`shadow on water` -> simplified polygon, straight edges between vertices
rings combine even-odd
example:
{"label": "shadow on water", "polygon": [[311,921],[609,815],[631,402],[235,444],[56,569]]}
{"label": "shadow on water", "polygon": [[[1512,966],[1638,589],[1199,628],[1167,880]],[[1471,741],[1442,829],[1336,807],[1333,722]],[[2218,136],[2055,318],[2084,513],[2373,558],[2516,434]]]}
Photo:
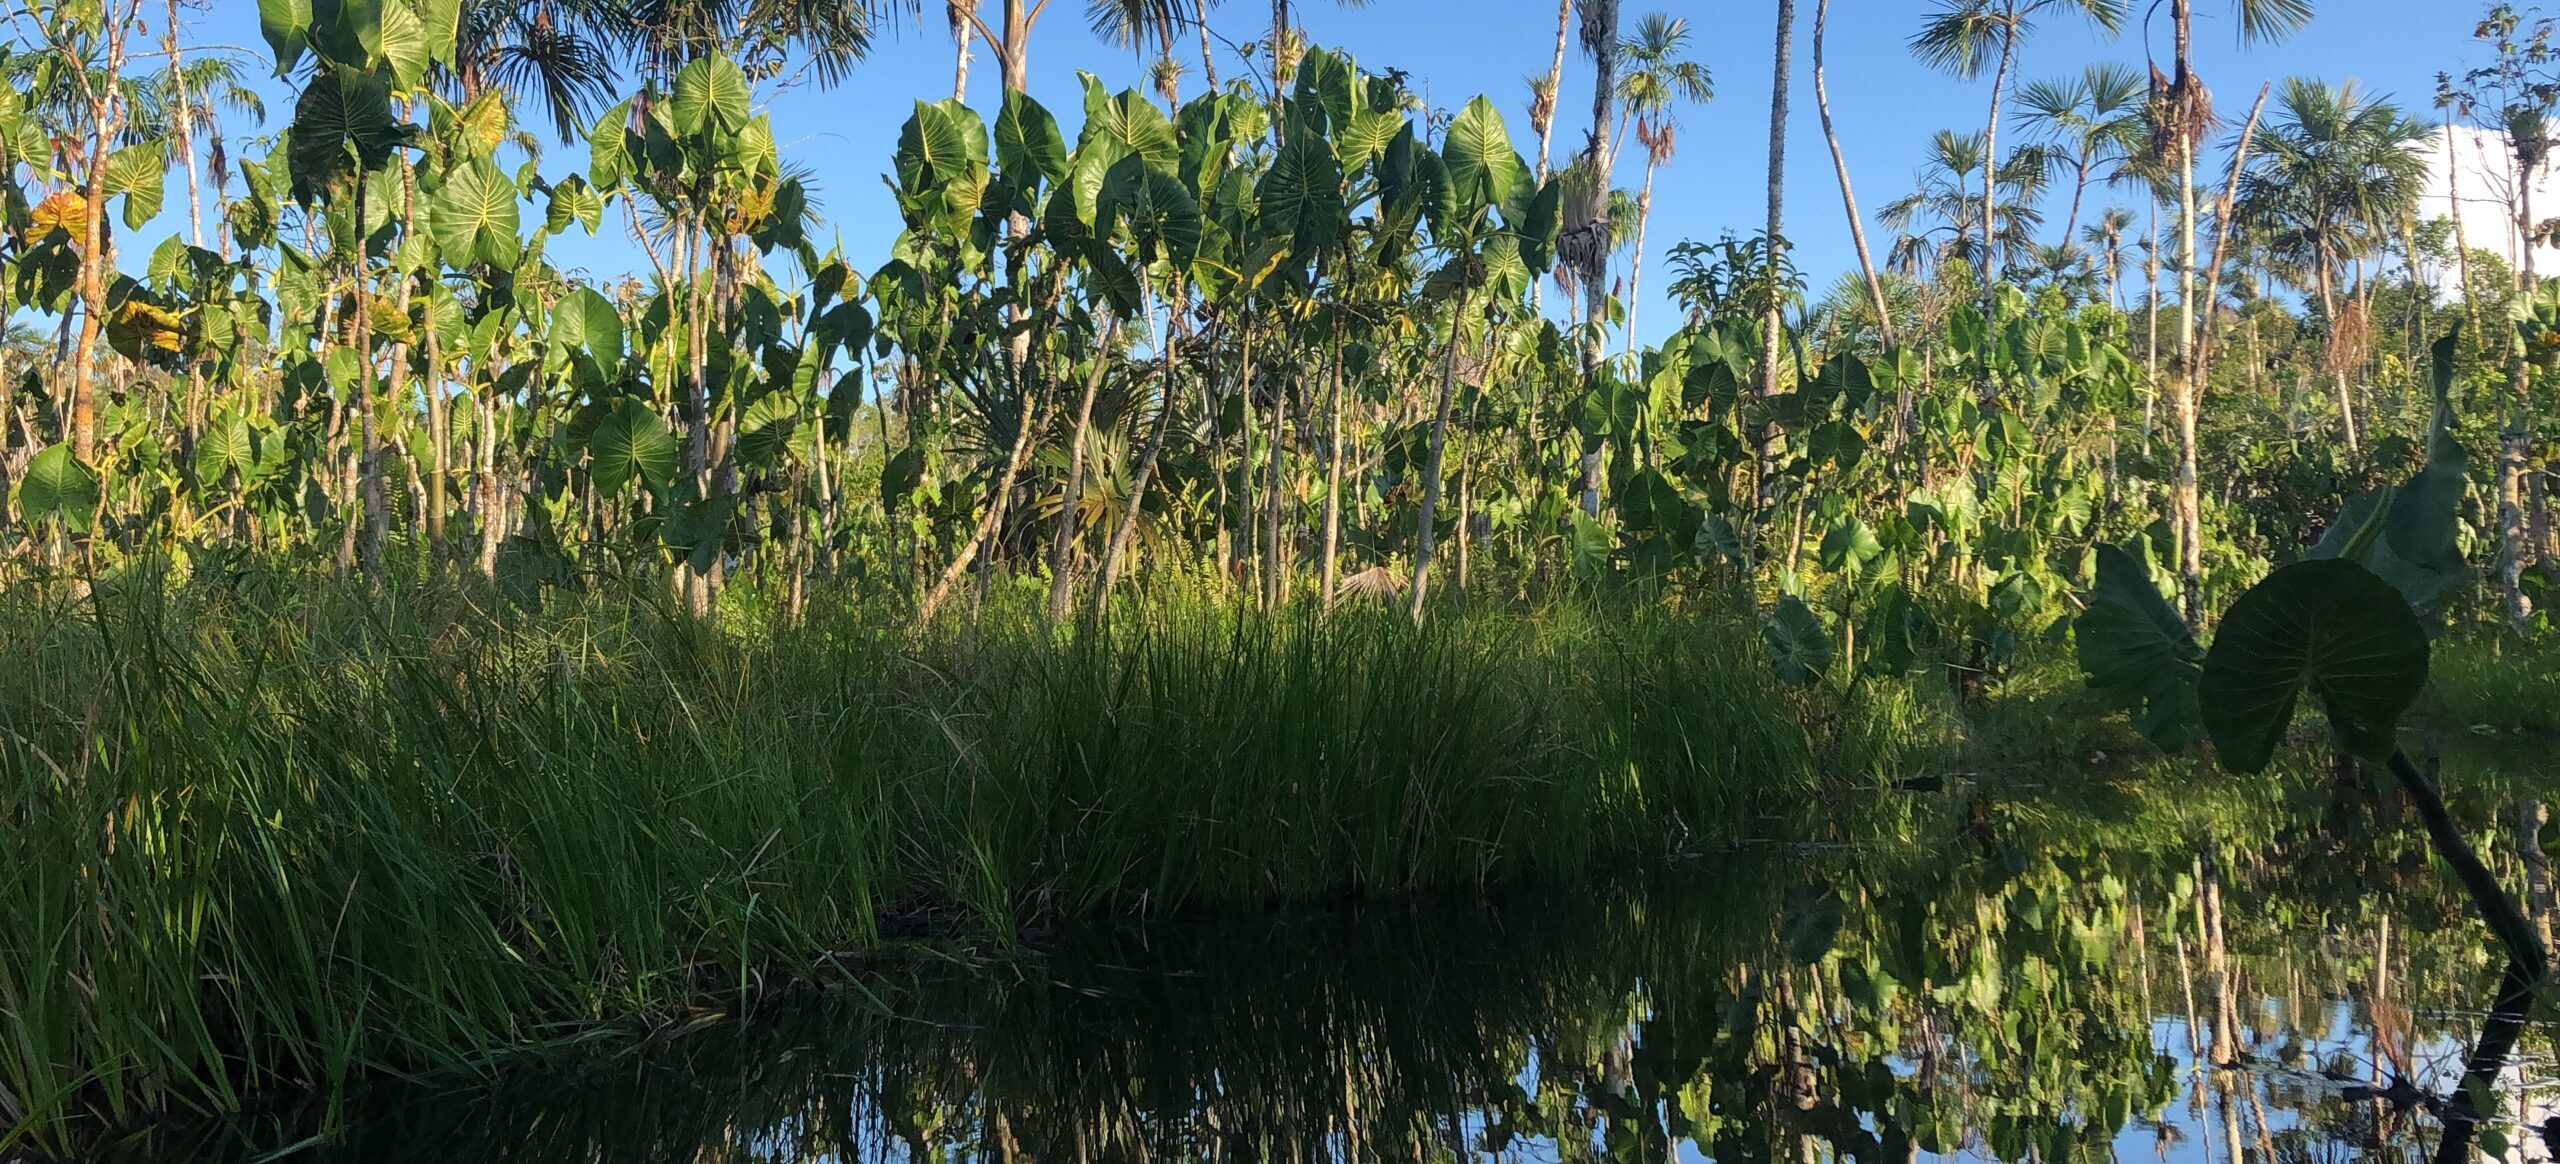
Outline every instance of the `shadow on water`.
{"label": "shadow on water", "polygon": [[[2251,788],[2123,778],[1919,793],[1897,839],[1867,846],[1753,845],[1649,875],[1336,910],[1199,918],[1061,932],[1034,958],[970,968],[915,962],[860,991],[772,1004],[633,1051],[517,1063],[466,1089],[384,1084],[346,1101],[343,1134],[314,1141],[327,1111],[282,1111],[133,1146],[126,1159],[370,1161],[808,1162],[842,1160],[1697,1160],[1903,1164],[1927,1156],[2026,1162],[2151,1159],[2236,1164],[2550,1156],[2535,1130],[2560,1105],[2543,1026],[2524,1024],[2517,976],[2494,967],[2475,923],[2379,782],[2318,774]],[[2505,820],[2504,792],[2456,802],[2481,822]],[[2495,996],[2512,1021],[2483,1023],[2478,1001]],[[2466,1072],[2485,1118],[2464,1119]]]}

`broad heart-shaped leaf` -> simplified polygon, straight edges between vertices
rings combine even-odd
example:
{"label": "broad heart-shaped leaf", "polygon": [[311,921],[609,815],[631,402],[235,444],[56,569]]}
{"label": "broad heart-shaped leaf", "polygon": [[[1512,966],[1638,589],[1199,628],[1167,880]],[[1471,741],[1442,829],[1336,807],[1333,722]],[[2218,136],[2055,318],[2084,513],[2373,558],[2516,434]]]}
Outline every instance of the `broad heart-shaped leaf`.
{"label": "broad heart-shaped leaf", "polygon": [[1866,624],[1868,628],[1864,637],[1872,644],[1861,664],[1870,674],[1897,675],[1910,672],[1919,660],[1914,641],[1914,624],[1921,616],[1903,586],[1893,582],[1882,590]]}
{"label": "broad heart-shaped leaf", "polygon": [[1179,267],[1188,267],[1199,246],[1202,228],[1201,210],[1175,176],[1148,164],[1142,155],[1130,154],[1114,165],[1103,180],[1097,222],[1123,221],[1146,261],[1167,260]]}
{"label": "broad heart-shaped leaf", "polygon": [[1763,629],[1763,637],[1779,679],[1791,684],[1808,685],[1816,681],[1828,669],[1833,659],[1833,645],[1817,614],[1793,594],[1780,597],[1772,616]]}
{"label": "broad heart-shaped leaf", "polygon": [[1296,134],[1278,153],[1258,185],[1262,228],[1271,235],[1292,239],[1295,253],[1304,258],[1331,244],[1344,216],[1341,172],[1333,155],[1313,138]]}
{"label": "broad heart-shaped leaf", "polygon": [[2396,748],[2397,722],[2425,684],[2429,651],[2424,629],[2398,590],[2360,565],[2344,559],[2302,561],[2278,570],[2242,595],[2225,616],[2206,659],[2198,691],[2205,723],[2225,769],[2250,774],[2265,768],[2290,726],[2297,699],[2307,691],[2318,699],[2342,748],[2365,759],[2386,759]]}
{"label": "broad heart-shaped leaf", "polygon": [[2431,350],[2435,400],[2427,463],[2406,485],[2357,498],[2344,509],[2306,556],[2313,559],[2348,558],[2367,568],[2397,589],[2412,607],[2425,607],[2468,573],[2457,541],[2458,507],[2467,482],[2467,454],[2449,433],[2453,418],[2450,398],[2459,329],[2436,340]]}
{"label": "broad heart-shaped leaf", "polygon": [[402,135],[391,119],[388,108],[389,92],[386,79],[376,74],[340,67],[314,75],[298,100],[290,133],[289,163],[293,197],[306,203],[316,200],[320,193],[357,174],[359,159],[366,171],[382,165]]}
{"label": "broad heart-shaped leaf", "polygon": [[606,111],[589,132],[590,158],[587,177],[597,188],[609,190],[618,185],[632,170],[633,155],[629,143],[629,125],[631,101],[625,100]]}
{"label": "broad heart-shaped leaf", "polygon": [[547,193],[544,231],[550,234],[564,233],[573,223],[592,236],[600,226],[603,204],[595,189],[580,176],[573,175],[551,185]]}
{"label": "broad heart-shaped leaf", "polygon": [[1453,196],[1462,212],[1502,204],[1523,175],[1521,162],[1512,146],[1499,111],[1488,98],[1480,96],[1467,103],[1449,127],[1441,150]]}
{"label": "broad heart-shaped leaf", "polygon": [[1826,569],[1835,571],[1858,572],[1884,553],[1884,548],[1868,525],[1853,514],[1845,514],[1823,536],[1819,550],[1820,561]]}
{"label": "broad heart-shaped leaf", "polygon": [[2197,683],[2205,655],[2178,615],[2154,587],[2141,561],[2114,545],[2098,546],[2095,584],[2086,597],[2087,609],[2073,624],[2078,661],[2090,687],[2113,693],[2135,707],[2134,728],[2164,751],[2178,751],[2204,736],[2204,726],[2198,704]]}
{"label": "broad heart-shaped leaf", "polygon": [[1046,184],[1061,180],[1067,172],[1068,158],[1055,118],[1040,104],[1021,91],[1007,89],[994,129],[996,156],[1002,175],[1018,189],[1035,193]]}
{"label": "broad heart-shaped leaf", "polygon": [[75,459],[69,444],[59,443],[40,451],[29,463],[17,487],[15,500],[21,520],[36,525],[57,518],[65,528],[80,533],[89,530],[102,493],[96,473]]}
{"label": "broad heart-shaped leaf", "polygon": [[436,240],[448,263],[458,266],[477,261],[501,270],[511,269],[520,253],[518,192],[512,181],[486,161],[475,160],[464,163],[447,174],[433,201],[431,222]]}
{"label": "broad heart-shaped leaf", "polygon": [[229,474],[236,471],[245,483],[256,474],[258,459],[253,433],[245,415],[235,410],[226,410],[211,420],[198,440],[194,464],[195,479],[199,490],[213,490],[221,487]]}
{"label": "broad heart-shaped leaf", "polygon": [[592,288],[581,287],[564,296],[553,308],[550,323],[550,339],[554,345],[583,351],[608,368],[621,359],[623,352],[623,331],[620,319],[612,303]]}
{"label": "broad heart-shaped leaf", "polygon": [[698,58],[679,71],[672,85],[670,108],[672,124],[677,132],[686,136],[732,134],[743,128],[749,118],[751,97],[747,79],[737,64],[726,56],[717,54]]}
{"label": "broad heart-shaped leaf", "polygon": [[138,230],[159,212],[163,202],[166,154],[159,142],[145,142],[116,149],[106,160],[102,177],[104,192],[109,196],[123,196],[121,219],[128,229]]}
{"label": "broad heart-shaped leaf", "polygon": [[405,91],[414,88],[424,77],[434,58],[428,29],[410,5],[410,0],[381,0],[370,36],[365,37],[365,46],[374,64],[388,69],[397,88]]}
{"label": "broad heart-shaped leaf", "polygon": [[257,0],[261,34],[268,43],[275,62],[275,76],[287,76],[307,49],[312,17],[311,0]]}
{"label": "broad heart-shaped leaf", "polygon": [[951,100],[929,103],[918,100],[911,118],[902,127],[893,161],[900,192],[912,195],[931,194],[954,182],[971,183],[986,169],[985,129],[975,113]]}
{"label": "broad heart-shaped leaf", "polygon": [[1144,156],[1150,164],[1171,173],[1181,168],[1182,152],[1172,126],[1161,110],[1134,88],[1106,97],[1098,81],[1089,74],[1079,73],[1086,88],[1086,120],[1080,131],[1076,151],[1097,153],[1106,167],[1133,153]]}
{"label": "broad heart-shaped leaf", "polygon": [[599,423],[589,441],[590,471],[596,488],[606,495],[617,494],[635,478],[654,488],[665,486],[679,471],[679,450],[675,439],[653,409],[639,399],[625,399]]}

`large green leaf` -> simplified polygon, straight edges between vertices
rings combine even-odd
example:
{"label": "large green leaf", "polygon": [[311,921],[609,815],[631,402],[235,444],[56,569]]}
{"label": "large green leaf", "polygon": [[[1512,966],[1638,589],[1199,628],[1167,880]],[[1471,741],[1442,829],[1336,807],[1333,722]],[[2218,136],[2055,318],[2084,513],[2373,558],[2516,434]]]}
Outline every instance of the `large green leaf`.
{"label": "large green leaf", "polygon": [[2095,584],[2086,597],[2087,609],[2073,625],[2078,661],[2090,687],[2112,693],[2135,708],[2134,727],[2164,751],[2177,751],[2203,737],[2204,726],[2198,704],[2197,683],[2205,655],[2179,616],[2153,586],[2146,568],[2132,555],[2112,545],[2098,546]]}
{"label": "large green leaf", "polygon": [[158,142],[145,142],[116,149],[106,160],[102,177],[104,192],[109,197],[122,196],[121,218],[128,229],[139,229],[158,213],[163,203],[166,154]]}
{"label": "large green leaf", "polygon": [[477,261],[501,270],[512,269],[520,253],[518,192],[513,182],[489,163],[475,160],[460,165],[445,177],[432,205],[432,225],[436,240],[448,263],[458,266]]}
{"label": "large green leaf", "polygon": [[737,64],[724,55],[709,55],[695,59],[679,71],[673,83],[670,104],[671,122],[678,133],[690,136],[706,134],[731,135],[743,128],[749,118],[751,97],[747,79]]}
{"label": "large green leaf", "polygon": [[1025,93],[1008,89],[994,128],[996,158],[1004,177],[1018,189],[1035,193],[1044,185],[1062,179],[1068,171],[1068,158],[1058,126],[1052,114]]}
{"label": "large green leaf", "polygon": [[629,145],[629,126],[631,102],[627,100],[606,111],[589,132],[590,156],[588,178],[598,188],[611,190],[632,172],[633,157]]}
{"label": "large green leaf", "polygon": [[554,345],[584,352],[608,368],[621,359],[623,352],[623,331],[620,318],[611,302],[592,288],[580,287],[563,297],[552,309],[550,339]]}
{"label": "large green leaf", "polygon": [[983,126],[975,114],[952,100],[931,103],[917,101],[910,118],[902,127],[893,162],[900,191],[912,195],[931,194],[952,183],[974,184],[985,171],[987,146]]}
{"label": "large green leaf", "polygon": [[406,0],[383,0],[365,46],[375,64],[388,69],[396,88],[406,91],[415,87],[423,80],[435,56],[431,46],[429,29]]}
{"label": "large green leaf", "polygon": [[592,479],[599,492],[616,495],[635,478],[654,488],[666,486],[679,472],[678,443],[653,409],[638,399],[626,399],[598,424],[589,442]]}
{"label": "large green leaf", "polygon": [[1763,638],[1779,678],[1789,684],[1808,685],[1819,679],[1833,662],[1833,645],[1817,614],[1793,594],[1780,597],[1770,619],[1763,628]]}
{"label": "large green leaf", "polygon": [[1341,169],[1330,151],[1304,136],[1298,136],[1280,150],[1259,183],[1260,224],[1270,235],[1291,239],[1295,253],[1303,258],[1332,243],[1343,222],[1344,207]]}
{"label": "large green leaf", "polygon": [[385,79],[376,74],[340,67],[315,75],[298,100],[290,133],[290,165],[293,195],[302,202],[312,202],[323,192],[383,163],[402,136],[388,111],[389,91]]}
{"label": "large green leaf", "polygon": [[1086,120],[1079,134],[1077,153],[1095,153],[1098,163],[1105,169],[1132,153],[1145,157],[1150,165],[1172,174],[1180,170],[1181,148],[1172,126],[1161,110],[1134,88],[1108,97],[1091,74],[1078,74],[1086,87]]}
{"label": "large green leaf", "polygon": [[1167,260],[1178,266],[1188,266],[1201,241],[1202,219],[1201,209],[1174,175],[1146,164],[1142,155],[1131,154],[1113,166],[1103,180],[1097,216],[1100,222],[1123,221],[1146,261]]}
{"label": "large green leaf", "polygon": [[1854,514],[1845,514],[1825,532],[1819,547],[1819,558],[1825,569],[1858,575],[1884,554],[1884,548],[1870,527]]}
{"label": "large green leaf", "polygon": [[58,443],[40,451],[29,463],[15,493],[20,518],[31,525],[58,519],[65,528],[79,533],[89,530],[101,496],[100,481],[94,472],[74,458],[70,444]]}
{"label": "large green leaf", "polygon": [[2458,508],[2467,484],[2467,454],[2450,432],[2453,419],[2450,391],[2454,375],[2459,329],[2436,340],[2431,351],[2435,403],[2425,466],[2404,485],[2358,498],[2345,508],[2306,556],[2315,559],[2346,558],[2362,565],[2398,590],[2411,606],[2424,607],[2466,576],[2469,570],[2458,545]]}
{"label": "large green leaf", "polygon": [[562,233],[573,223],[579,225],[591,236],[600,228],[603,209],[602,199],[593,186],[579,176],[573,175],[549,187],[544,230],[554,234]]}
{"label": "large green leaf", "polygon": [[1489,99],[1479,96],[1469,102],[1450,125],[1441,151],[1451,185],[1451,192],[1462,214],[1504,203],[1516,182],[1524,176],[1522,164],[1513,148],[1500,113]]}
{"label": "large green leaf", "polygon": [[2423,628],[2398,590],[2352,560],[2306,560],[2279,570],[2241,596],[2225,616],[2206,658],[2198,691],[2204,722],[2225,769],[2249,774],[2265,768],[2290,727],[2297,699],[2307,691],[2320,703],[2341,746],[2360,757],[2382,760],[2396,750],[2396,724],[2426,682],[2429,649]]}
{"label": "large green leaf", "polygon": [[279,78],[288,75],[307,49],[312,15],[310,0],[256,0],[261,33],[268,44],[275,62],[275,73]]}
{"label": "large green leaf", "polygon": [[210,421],[198,440],[193,468],[199,490],[210,490],[220,487],[230,473],[237,472],[245,483],[255,476],[259,463],[253,431],[245,415],[235,410],[225,410]]}

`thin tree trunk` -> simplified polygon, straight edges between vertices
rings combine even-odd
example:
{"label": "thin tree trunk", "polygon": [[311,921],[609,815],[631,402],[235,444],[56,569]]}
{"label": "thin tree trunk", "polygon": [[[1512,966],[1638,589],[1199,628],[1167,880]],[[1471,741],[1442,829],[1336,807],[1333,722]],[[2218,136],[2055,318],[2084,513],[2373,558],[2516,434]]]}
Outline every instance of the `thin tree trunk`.
{"label": "thin tree trunk", "polygon": [[1338,312],[1335,316],[1327,396],[1328,423],[1325,500],[1323,510],[1319,571],[1321,608],[1327,612],[1331,609],[1337,577],[1341,507],[1340,502],[1343,456],[1343,423],[1341,394],[1343,369],[1341,316]]}
{"label": "thin tree trunk", "polygon": [[[2185,391],[2186,371],[2193,364],[2197,321],[2195,298],[2197,208],[2194,175],[2197,143],[2192,122],[2180,109],[2176,133],[2179,206],[2177,274],[2179,278],[2178,387],[2175,395],[2180,461],[2173,487],[2172,510],[2177,525],[2185,620],[2191,629],[2201,627],[2203,615],[2200,520],[2195,441],[2195,400]],[[2179,80],[2188,81],[2189,35],[2186,0],[2175,0],[2174,18]]]}
{"label": "thin tree trunk", "polygon": [[[1782,258],[1784,169],[1789,87],[1789,71],[1795,0],[1778,0],[1766,183],[1766,226],[1767,260],[1774,274]],[[1772,294],[1764,317],[1759,395],[1766,400],[1779,394],[1779,362],[1783,339],[1779,296]],[[1758,441],[1759,480],[1756,491],[1763,510],[1772,502],[1775,483],[1774,459],[1776,430],[1774,424],[1762,423]]]}
{"label": "thin tree trunk", "polygon": [[[2521,356],[2521,345],[2509,345],[2517,354],[2510,362],[2509,418],[2500,438],[2497,481],[2500,535],[2498,566],[2509,622],[2520,627],[2531,617],[2535,606],[2522,588],[2522,573],[2533,551],[2524,520],[2523,483],[2532,447],[2529,396],[2533,369]],[[2521,236],[2518,271],[2521,291],[2530,296],[2537,288],[2532,197],[2533,167],[2518,165],[2516,219]]]}
{"label": "thin tree trunk", "polygon": [[953,99],[965,103],[967,96],[967,84],[972,62],[972,43],[974,35],[965,5],[973,5],[976,0],[947,0],[947,16],[955,48]]}
{"label": "thin tree trunk", "polygon": [[1637,227],[1630,263],[1628,294],[1626,301],[1626,323],[1625,352],[1631,359],[1637,352],[1637,314],[1640,303],[1640,271],[1645,248],[1654,181],[1659,162],[1656,153],[1648,146],[1644,178],[1637,204]]}
{"label": "thin tree trunk", "polygon": [[1451,333],[1445,349],[1425,473],[1424,492],[1419,515],[1410,600],[1410,616],[1418,624],[1423,620],[1432,554],[1448,420],[1454,390],[1457,356],[1463,344],[1467,308],[1473,287],[1462,282],[1453,305]]}
{"label": "thin tree trunk", "polygon": [[2012,68],[2018,35],[2016,5],[2013,0],[2006,13],[2007,26],[2001,32],[2002,47],[1993,82],[1984,138],[1982,215],[1981,219],[1984,265],[1979,274],[1987,320],[1999,269],[1996,188],[1998,168],[1997,133],[2007,78]]}
{"label": "thin tree trunk", "polygon": [[980,521],[970,537],[927,594],[919,609],[918,625],[930,625],[952,588],[993,539],[1006,511],[1007,501],[1022,467],[1027,460],[1035,431],[1040,421],[1041,400],[1035,395],[1026,395],[1021,407],[1018,431],[1003,468],[990,494]]}
{"label": "thin tree trunk", "polygon": [[1082,392],[1073,428],[1066,476],[1062,489],[1062,498],[1053,538],[1051,557],[1052,579],[1048,610],[1052,621],[1061,621],[1067,616],[1072,590],[1072,565],[1083,472],[1093,404],[1108,366],[1110,349],[1121,327],[1117,315],[1108,317],[1092,357],[1093,363]]}
{"label": "thin tree trunk", "polygon": [[[1170,340],[1171,320],[1167,319],[1166,342],[1158,342],[1158,378],[1161,382],[1157,413],[1149,429],[1120,522],[1107,543],[1095,587],[1092,616],[1098,626],[1107,618],[1109,598],[1143,511],[1144,496],[1152,477],[1175,404],[1174,361]],[[1153,308],[1150,302],[1143,306],[1153,331]]]}
{"label": "thin tree trunk", "polygon": [[1813,86],[1820,120],[1841,190],[1845,214],[1855,252],[1884,344],[1889,349],[1899,345],[1879,275],[1871,257],[1841,144],[1836,132],[1827,98],[1825,79],[1824,55],[1828,0],[1818,0],[1813,30],[1812,50]]}

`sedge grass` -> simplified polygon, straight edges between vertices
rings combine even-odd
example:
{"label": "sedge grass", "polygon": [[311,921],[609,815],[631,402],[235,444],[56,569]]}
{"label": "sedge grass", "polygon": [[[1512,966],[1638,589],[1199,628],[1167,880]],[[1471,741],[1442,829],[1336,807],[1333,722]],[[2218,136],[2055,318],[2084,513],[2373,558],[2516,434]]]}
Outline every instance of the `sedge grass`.
{"label": "sedge grass", "polygon": [[784,983],[858,981],[861,960],[902,939],[1003,944],[1059,918],[1459,887],[1751,835],[1774,813],[1821,821],[1849,790],[1918,762],[1935,743],[1931,719],[1890,688],[1801,692],[1771,678],[1750,624],[1704,612],[1490,611],[1415,626],[1382,611],[1256,613],[1179,589],[1128,602],[1107,628],[1063,635],[996,593],[976,621],[912,633],[896,610],[823,603],[786,631],[740,613],[718,624],[678,617],[633,594],[564,595],[528,614],[468,585],[356,585],[256,571],[73,599],[0,595],[0,789],[0,1125],[54,1147],[168,1113],[222,1113],[278,1089],[330,1094],[361,1074],[471,1070],[500,1051],[667,1022]]}

